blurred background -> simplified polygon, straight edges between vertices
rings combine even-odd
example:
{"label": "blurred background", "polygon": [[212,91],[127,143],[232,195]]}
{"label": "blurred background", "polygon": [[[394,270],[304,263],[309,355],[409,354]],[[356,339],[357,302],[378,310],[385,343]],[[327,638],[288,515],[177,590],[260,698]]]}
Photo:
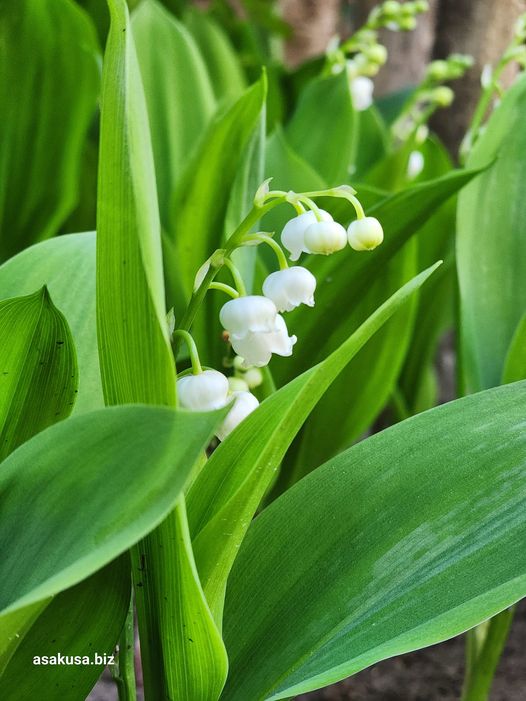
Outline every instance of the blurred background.
{"label": "blurred background", "polygon": [[[434,119],[433,128],[440,136],[454,157],[467,127],[480,91],[480,75],[485,64],[497,62],[512,37],[514,23],[518,16],[526,11],[526,0],[429,0],[430,11],[419,17],[417,28],[410,32],[395,32],[381,29],[381,43],[388,48],[389,60],[375,79],[375,95],[380,96],[417,83],[422,79],[426,64],[433,59],[444,58],[453,53],[470,54],[474,59],[474,64],[464,77],[454,83],[456,99],[450,109],[438,112]],[[373,7],[378,3],[373,0],[280,0],[279,4],[284,19],[291,29],[291,35],[287,38],[285,59],[289,65],[296,66],[307,58],[323,53],[333,35],[345,37],[362,24]],[[510,70],[503,80],[504,84],[513,78]]]}

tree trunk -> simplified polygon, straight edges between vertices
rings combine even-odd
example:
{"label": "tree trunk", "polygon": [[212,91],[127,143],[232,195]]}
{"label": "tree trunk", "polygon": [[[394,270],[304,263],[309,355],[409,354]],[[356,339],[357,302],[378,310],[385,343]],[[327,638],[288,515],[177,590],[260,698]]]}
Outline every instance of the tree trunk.
{"label": "tree trunk", "polygon": [[[452,154],[456,154],[463,136],[467,129],[480,93],[480,76],[484,65],[488,63],[494,64],[498,61],[512,37],[514,24],[518,16],[526,10],[526,0],[440,0],[437,13],[433,58],[443,58],[453,52],[466,53],[472,55],[476,63],[463,79],[454,82],[455,100],[452,106],[447,112],[441,111],[436,114],[432,122],[432,127],[444,141]],[[503,78],[509,82],[513,75],[513,69]]]}

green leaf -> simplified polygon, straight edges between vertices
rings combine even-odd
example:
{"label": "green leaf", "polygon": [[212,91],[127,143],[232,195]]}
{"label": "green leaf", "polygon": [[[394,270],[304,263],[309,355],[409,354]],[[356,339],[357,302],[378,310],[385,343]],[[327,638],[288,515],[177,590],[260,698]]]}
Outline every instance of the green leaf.
{"label": "green leaf", "polygon": [[513,336],[505,360],[502,380],[502,384],[515,382],[526,378],[526,312],[521,319]]}
{"label": "green leaf", "polygon": [[227,577],[250,522],[273,479],[286,450],[313,408],[327,389],[358,351],[407,300],[410,295],[424,283],[434,269],[422,273],[399,290],[365,321],[363,325],[323,362],[304,373],[270,396],[221,443],[193,484],[188,496],[189,519],[195,555],[204,589],[217,620],[221,619]]}
{"label": "green leaf", "polygon": [[169,342],[165,315],[159,215],[157,205],[154,167],[148,128],[148,119],[137,60],[125,4],[119,0],[110,1],[112,23],[105,56],[102,91],[97,226],[97,318],[103,390],[107,404],[138,402],[173,405],[175,401],[175,370]]}
{"label": "green leaf", "polygon": [[[99,350],[105,400],[109,404],[126,402],[174,405],[176,401],[175,365],[168,337],[162,268],[161,239],[153,159],[144,94],[125,0],[109,0],[111,23],[104,64],[101,112],[101,142],[98,199],[97,257],[97,310]],[[227,660],[223,642],[214,622],[198,578],[188,533],[184,499],[181,494],[174,509],[155,531],[132,550],[133,573],[141,643],[141,656],[146,694],[151,700],[170,698],[181,701],[191,698],[216,701],[224,682],[227,670]]]}
{"label": "green leaf", "polygon": [[73,413],[80,413],[103,407],[103,401],[97,347],[95,305],[95,233],[85,233],[62,236],[32,246],[0,266],[0,299],[28,294],[46,284],[52,298],[65,317],[70,327],[77,353],[79,374],[79,390]]}
{"label": "green leaf", "polygon": [[197,151],[186,167],[185,173],[179,184],[172,208],[173,221],[170,229],[173,235],[179,263],[178,273],[186,296],[190,297],[196,272],[203,263],[221,244],[228,198],[238,170],[242,162],[244,151],[260,124],[260,120],[266,97],[266,79],[264,74],[261,79],[247,90],[236,102],[218,114],[212,122]]}
{"label": "green leaf", "polygon": [[329,186],[335,186],[347,182],[348,175],[355,162],[357,143],[357,116],[353,106],[346,70],[338,75],[318,78],[310,82],[300,94],[296,110],[286,127],[287,138],[293,149],[312,167],[323,177]]}
{"label": "green leaf", "polygon": [[[400,379],[400,384],[408,411],[412,413],[430,408],[437,403],[437,383],[435,375],[434,361],[440,339],[444,331],[453,324],[456,296],[456,280],[454,258],[454,248],[456,205],[456,198],[450,198],[433,213],[418,233],[418,252],[419,266],[423,267],[438,259],[445,259],[445,263],[426,288],[419,294],[418,307],[411,343],[411,351],[407,356],[404,368]],[[424,157],[424,168],[417,181],[424,181],[432,177],[440,177],[452,169],[451,161],[443,145],[434,138],[427,140],[419,149]]]}
{"label": "green leaf", "polygon": [[55,0],[49,3],[38,0],[21,0],[13,4],[4,0],[0,4],[0,122],[2,126],[0,151],[0,262],[33,242],[54,235],[75,206],[77,198],[82,151],[89,123],[94,115],[99,86],[99,60],[97,40],[94,29],[87,15],[71,0]]}
{"label": "green leaf", "polygon": [[[246,147],[231,190],[225,218],[224,231],[225,238],[231,235],[252,208],[255,194],[264,179],[265,151],[266,123],[266,109],[262,109],[259,117],[259,121]],[[253,289],[257,254],[257,249],[253,247],[244,247],[233,251],[232,259],[242,276],[246,287],[249,292]]]}
{"label": "green leaf", "polygon": [[497,385],[500,381],[509,344],[526,307],[526,200],[523,195],[523,186],[526,176],[526,163],[522,155],[526,148],[526,135],[523,125],[526,108],[526,77],[522,77],[505,96],[501,104],[490,119],[486,129],[475,145],[468,159],[469,168],[475,168],[497,157],[492,167],[488,169],[461,194],[458,204],[457,258],[461,307],[461,344],[463,372],[467,390],[472,391]]}
{"label": "green leaf", "polygon": [[359,178],[361,174],[365,173],[377,162],[384,158],[387,152],[389,141],[389,134],[385,124],[381,115],[374,105],[368,109],[360,112],[356,116],[356,127],[358,131],[356,151],[356,156],[354,164],[355,170],[351,175],[353,179]]}
{"label": "green leaf", "polygon": [[[342,372],[338,381],[329,388],[309,417],[280,476],[279,491],[283,490],[284,486],[292,484],[310,471],[352,444],[374,421],[390,397],[406,356],[413,328],[417,299],[416,294],[402,311],[384,325],[379,331],[356,355]],[[370,282],[369,287],[362,297],[346,311],[346,324],[351,328],[356,328],[367,319],[381,303],[417,273],[417,248],[414,238],[403,247],[383,269],[382,274]],[[341,341],[339,333],[327,350],[337,347]]]}
{"label": "green leaf", "polygon": [[[45,699],[62,698],[83,701],[104,669],[103,655],[110,656],[113,652],[128,609],[131,581],[128,557],[124,556],[84,581],[56,596],[26,634],[0,680],[3,701],[38,698]],[[70,657],[80,656],[89,658],[81,665],[53,665],[41,664],[43,657],[56,656],[60,654]],[[96,653],[101,657],[99,663],[95,659]]]}
{"label": "green leaf", "polygon": [[223,29],[207,14],[193,7],[189,7],[184,16],[184,22],[197,44],[207,66],[215,96],[220,101],[238,98],[246,86],[246,80],[239,59]]}
{"label": "green leaf", "polygon": [[74,342],[65,318],[52,302],[47,288],[43,287],[40,291],[25,297],[18,297],[0,302],[0,335],[2,342],[0,349],[0,461],[26,440],[48,426],[68,416],[72,411],[78,384],[78,375]]}
{"label": "green leaf", "polygon": [[461,399],[410,419],[359,443],[308,476],[263,512],[252,524],[230,576],[225,613],[225,635],[232,671],[221,699],[225,701],[287,698],[335,682],[380,660],[453,637],[510,605],[526,594],[526,518],[525,499],[526,435],[524,431],[524,382]]}
{"label": "green leaf", "polygon": [[0,595],[0,617],[51,596],[81,581],[115,558],[156,526],[173,507],[191,470],[210,438],[221,415],[183,412],[161,407],[128,406],[102,409],[63,421],[42,431],[17,449],[3,463],[0,472],[0,539],[3,555],[0,565],[2,588]]}
{"label": "green leaf", "polygon": [[216,101],[206,67],[193,38],[186,28],[179,22],[156,0],[143,0],[132,16],[132,26],[146,99],[152,142],[162,223],[164,227],[168,227],[170,202],[178,179],[188,158],[196,146],[216,107]]}

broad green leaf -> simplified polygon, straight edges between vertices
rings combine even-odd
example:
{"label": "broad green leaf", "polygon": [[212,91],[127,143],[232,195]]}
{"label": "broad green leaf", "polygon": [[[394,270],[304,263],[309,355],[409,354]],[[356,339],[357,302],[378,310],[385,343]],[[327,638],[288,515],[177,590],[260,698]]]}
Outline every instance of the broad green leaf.
{"label": "broad green leaf", "polygon": [[353,165],[356,170],[350,174],[353,179],[358,178],[386,155],[389,143],[389,135],[385,124],[381,115],[374,105],[368,109],[357,113],[356,118],[357,137],[356,156]]}
{"label": "broad green leaf", "polygon": [[50,603],[51,597],[1,616],[1,621],[2,625],[0,633],[0,682],[4,671],[25,636],[46,607]]}
{"label": "broad green leaf", "polygon": [[[106,404],[127,403],[176,404],[175,366],[168,336],[162,268],[161,237],[153,160],[146,106],[125,0],[109,0],[111,23],[104,64],[101,112],[101,137],[98,204],[97,251],[97,312],[99,352]],[[184,499],[181,494],[174,509],[152,534],[132,550],[133,572],[141,642],[141,654],[146,694],[152,699],[170,698],[181,701],[191,698],[215,701],[224,683],[227,669],[226,653],[200,584],[189,539]]]}
{"label": "broad green leaf", "polygon": [[104,62],[102,93],[97,225],[97,318],[103,390],[107,404],[138,402],[173,405],[175,401],[175,371],[169,343],[165,315],[159,215],[158,211],[153,160],[148,128],[148,119],[137,59],[124,0],[110,1],[112,21]]}
{"label": "broad green leaf", "polygon": [[12,452],[15,448],[46,427],[70,415],[74,404],[78,385],[78,375],[75,349],[72,336],[64,316],[53,304],[47,288],[43,288],[31,295],[9,299],[0,303],[0,336],[2,343],[0,350],[0,461]]}
{"label": "broad green leaf", "polygon": [[526,378],[526,312],[519,323],[513,336],[505,359],[502,383],[509,383],[518,381]]}
{"label": "broad green leaf", "polygon": [[474,177],[478,171],[455,171],[443,177],[416,185],[387,198],[366,212],[381,221],[385,234],[384,243],[372,252],[356,253],[347,249],[331,256],[312,256],[306,260],[306,265],[317,278],[316,305],[313,309],[300,307],[288,315],[287,322],[289,329],[300,338],[294,349],[293,357],[284,361],[280,359],[273,361],[272,371],[277,381],[281,384],[326,356],[328,345],[337,343],[348,337],[354,330],[352,323],[347,323],[347,315],[334,313],[344,304],[359,301],[369,288],[375,277],[381,275],[385,265],[414,234],[418,232],[438,207]]}
{"label": "broad green leaf", "polygon": [[505,608],[526,594],[526,435],[524,431],[525,382],[462,399],[419,415],[363,441],[312,473],[266,509],[254,522],[239,553],[229,581],[225,613],[225,638],[231,664],[229,681],[221,698],[225,701],[287,698],[335,682],[380,660],[451,638]]}
{"label": "broad green leaf", "polygon": [[[84,701],[104,668],[103,656],[113,654],[128,609],[131,582],[128,556],[123,556],[84,581],[56,596],[26,634],[0,680],[3,701],[16,701],[36,698],[45,699],[66,698],[70,701]],[[42,664],[42,658],[60,654],[73,658],[77,656],[87,658],[82,665],[54,665]],[[100,655],[100,662],[95,661],[95,654]]]}
{"label": "broad green leaf", "polygon": [[286,450],[309,414],[327,389],[354,356],[364,345],[424,282],[434,269],[422,273],[399,290],[363,323],[361,327],[323,362],[310,369],[270,396],[219,445],[194,483],[188,495],[189,520],[197,564],[206,594],[217,621],[221,619],[227,577],[250,522],[273,479]]}
{"label": "broad green leaf", "polygon": [[496,158],[494,164],[488,169],[461,194],[458,204],[457,260],[460,292],[462,367],[467,390],[474,391],[496,385],[500,382],[507,350],[514,332],[526,308],[526,199],[523,192],[523,186],[526,176],[526,162],[523,156],[526,146],[526,133],[523,126],[526,109],[526,77],[522,77],[505,96],[501,104],[491,117],[484,133],[476,143],[468,159],[469,168],[475,168]]}
{"label": "broad green leaf", "polygon": [[246,86],[246,80],[238,58],[228,38],[222,29],[213,18],[209,15],[193,7],[189,7],[184,15],[184,23],[193,36],[197,44],[207,66],[215,96],[220,101],[239,97]]}
{"label": "broad green leaf", "polygon": [[20,0],[16,2],[0,1],[0,122],[3,128],[0,149],[0,262],[35,241],[54,235],[77,203],[79,172],[83,146],[90,121],[94,115],[99,85],[99,61],[97,40],[94,29],[87,15],[71,0],[57,0],[45,2],[41,0]]}
{"label": "broad green leaf", "polygon": [[180,267],[177,273],[180,277],[187,297],[191,294],[195,275],[200,266],[222,242],[224,221],[229,195],[243,158],[244,151],[260,124],[260,120],[266,97],[266,79],[264,74],[261,79],[242,94],[238,100],[217,115],[211,123],[201,144],[186,167],[175,196],[172,209],[173,218],[170,230],[173,237]]}
{"label": "broad green leaf", "polygon": [[[456,198],[451,198],[433,212],[418,234],[418,252],[419,266],[423,267],[438,259],[445,259],[445,263],[430,283],[419,295],[418,306],[411,343],[411,352],[407,354],[405,365],[400,380],[400,386],[409,412],[414,413],[430,408],[436,404],[438,390],[434,366],[434,359],[440,339],[444,331],[453,324],[456,296],[456,286],[454,256],[455,221],[456,213]],[[452,169],[451,161],[444,147],[435,139],[428,139],[419,149],[424,157],[424,168],[416,181],[424,181],[433,177],[440,177]]]}
{"label": "broad green leaf", "polygon": [[[389,399],[407,354],[415,317],[417,297],[416,293],[405,308],[388,321],[379,331],[356,355],[342,372],[337,382],[328,389],[309,417],[289,459],[282,469],[279,490],[295,482],[310,471],[352,444],[374,421]],[[381,275],[371,282],[361,298],[345,310],[348,326],[356,328],[365,321],[382,302],[417,273],[417,253],[416,240],[412,239],[383,268]],[[340,344],[339,338],[326,348],[331,350]]]}
{"label": "broad green leaf", "polygon": [[357,128],[357,114],[353,107],[347,72],[343,72],[334,76],[317,78],[309,83],[301,93],[294,113],[286,128],[286,136],[293,149],[323,177],[330,187],[346,183],[348,176],[355,163],[358,133]]}
{"label": "broad green leaf", "polygon": [[188,30],[179,22],[156,0],[143,0],[132,16],[132,28],[137,51],[148,111],[157,180],[157,186],[162,224],[167,229],[169,221],[169,207],[176,183],[190,154],[194,150],[216,107],[216,101],[206,67],[195,42]]}
{"label": "broad green leaf", "polygon": [[173,507],[192,468],[220,419],[220,415],[181,412],[161,407],[128,406],[108,408],[70,418],[44,430],[15,450],[3,463],[0,472],[0,539],[3,556],[0,565],[2,584],[0,595],[0,616],[42,600],[78,583],[118,556],[156,526]]}
{"label": "broad green leaf", "polygon": [[27,249],[0,266],[0,299],[28,294],[41,287],[46,285],[54,302],[63,313],[70,327],[77,353],[79,373],[79,391],[74,408],[75,414],[103,407],[103,401],[97,347],[95,307],[95,233],[83,233],[63,236],[39,243]]}

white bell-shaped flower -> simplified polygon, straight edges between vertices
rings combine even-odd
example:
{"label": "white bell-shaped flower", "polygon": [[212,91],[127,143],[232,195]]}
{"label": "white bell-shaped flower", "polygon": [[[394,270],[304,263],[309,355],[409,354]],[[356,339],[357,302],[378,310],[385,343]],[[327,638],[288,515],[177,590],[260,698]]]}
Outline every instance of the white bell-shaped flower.
{"label": "white bell-shaped flower", "polygon": [[374,84],[372,80],[365,76],[357,76],[350,81],[350,90],[354,108],[358,111],[363,111],[367,109],[372,105],[373,99]]}
{"label": "white bell-shaped flower", "polygon": [[382,243],[384,236],[383,230],[379,221],[373,217],[366,217],[353,221],[349,226],[347,232],[349,244],[355,251],[368,251],[372,250]]}
{"label": "white bell-shaped flower", "polygon": [[414,150],[410,153],[408,161],[407,176],[409,179],[413,179],[417,177],[423,170],[425,163],[423,154],[419,151]]}
{"label": "white bell-shaped flower", "polygon": [[206,370],[198,374],[185,376],[177,380],[177,391],[179,400],[182,407],[194,411],[207,411],[217,409],[226,405],[228,400],[229,384],[227,377],[218,371],[212,370]]}
{"label": "white bell-shaped flower", "polygon": [[276,322],[277,310],[275,305],[271,300],[266,297],[257,295],[250,295],[233,299],[224,304],[220,311],[220,321],[224,328],[232,335],[242,336],[250,332],[256,333],[261,332],[273,332],[276,328]]}
{"label": "white bell-shaped flower", "polygon": [[310,253],[328,255],[341,250],[347,245],[347,235],[343,226],[337,222],[331,221],[316,221],[308,227],[305,233],[305,244]]}
{"label": "white bell-shaped flower", "polygon": [[[287,222],[281,233],[281,241],[283,245],[289,252],[290,260],[295,261],[299,259],[302,252],[310,253],[305,244],[305,234],[306,230],[309,226],[317,221],[316,215],[310,210],[299,215]],[[332,216],[323,210],[319,210],[322,221],[333,221]]]}
{"label": "white bell-shaped flower", "polygon": [[298,266],[293,267],[271,273],[265,280],[263,284],[263,294],[274,302],[278,311],[291,311],[302,303],[308,306],[314,306],[314,293],[316,286],[316,279],[312,273],[304,267]]}
{"label": "white bell-shaped flower", "polygon": [[259,402],[254,395],[247,391],[234,391],[230,397],[234,399],[233,405],[227,416],[221,426],[216,432],[217,437],[222,441],[252,412],[259,406]]}
{"label": "white bell-shaped flower", "polygon": [[253,366],[258,367],[262,367],[268,364],[273,353],[285,357],[292,355],[292,349],[297,340],[296,336],[289,337],[285,321],[281,315],[276,315],[276,321],[275,330],[270,332],[248,332],[244,335],[230,334],[230,341],[235,352],[243,358],[243,366],[248,367]]}

